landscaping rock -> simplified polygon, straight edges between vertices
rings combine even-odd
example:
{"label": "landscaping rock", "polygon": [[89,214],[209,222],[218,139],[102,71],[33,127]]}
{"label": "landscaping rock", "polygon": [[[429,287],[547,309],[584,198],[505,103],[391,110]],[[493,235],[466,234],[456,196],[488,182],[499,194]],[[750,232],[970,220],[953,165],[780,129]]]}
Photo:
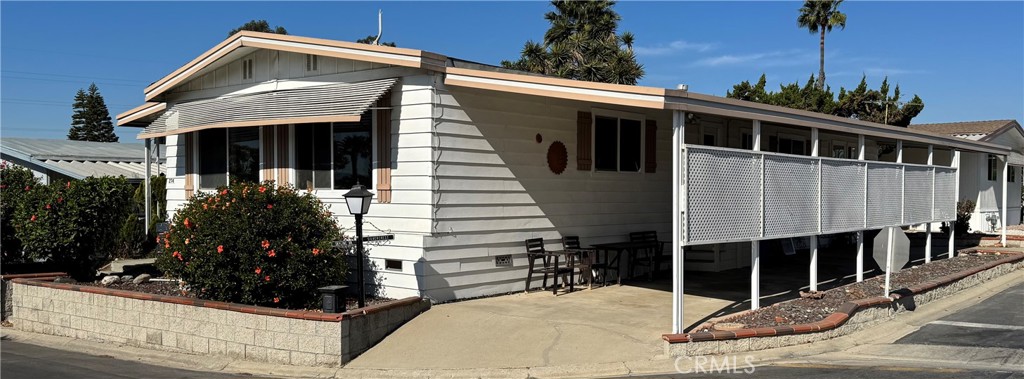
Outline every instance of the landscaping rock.
{"label": "landscaping rock", "polygon": [[104,286],[108,286],[112,284],[117,283],[120,279],[118,276],[110,275],[103,278],[100,283]]}
{"label": "landscaping rock", "polygon": [[151,278],[151,275],[147,274],[140,274],[139,276],[135,277],[132,281],[132,283],[136,284],[136,285],[148,282]]}
{"label": "landscaping rock", "polygon": [[125,283],[132,282],[134,278],[132,275],[125,275],[120,277],[120,281],[123,283]]}
{"label": "landscaping rock", "polygon": [[54,280],[55,283],[74,284],[79,283],[74,279],[70,277],[59,277]]}

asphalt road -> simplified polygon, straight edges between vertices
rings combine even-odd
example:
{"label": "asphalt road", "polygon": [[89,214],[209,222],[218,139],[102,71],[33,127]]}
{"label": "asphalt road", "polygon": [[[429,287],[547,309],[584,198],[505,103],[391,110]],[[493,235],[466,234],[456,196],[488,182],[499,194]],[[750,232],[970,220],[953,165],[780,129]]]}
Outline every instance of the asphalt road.
{"label": "asphalt road", "polygon": [[896,341],[897,344],[943,345],[949,346],[986,347],[1024,349],[1024,283],[1007,289],[978,304],[951,315],[929,323],[918,330]]}
{"label": "asphalt road", "polygon": [[53,349],[11,341],[1,341],[0,346],[0,376],[4,379],[46,379],[50,378],[103,379],[128,378],[135,379],[178,379],[207,378],[211,379],[242,378],[252,379],[252,376],[237,376],[154,366],[132,361],[118,360],[108,356],[99,356]]}

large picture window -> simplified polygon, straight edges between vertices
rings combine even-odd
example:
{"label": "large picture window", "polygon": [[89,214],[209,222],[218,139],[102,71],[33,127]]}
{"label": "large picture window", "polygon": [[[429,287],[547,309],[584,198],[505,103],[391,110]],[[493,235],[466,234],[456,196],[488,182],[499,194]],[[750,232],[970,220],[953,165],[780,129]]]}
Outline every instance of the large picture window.
{"label": "large picture window", "polygon": [[260,156],[259,127],[246,127],[244,128],[212,129],[198,131],[198,144],[200,188],[209,189],[227,185],[229,181],[254,182],[259,182],[259,160]]}
{"label": "large picture window", "polygon": [[596,171],[640,172],[642,168],[642,135],[643,131],[640,120],[605,116],[595,116],[594,127],[594,166]]}
{"label": "large picture window", "polygon": [[296,170],[295,183],[296,187],[304,189],[348,189],[357,183],[372,189],[371,158],[372,147],[371,116],[365,113],[359,122],[302,124],[295,126],[295,166]]}

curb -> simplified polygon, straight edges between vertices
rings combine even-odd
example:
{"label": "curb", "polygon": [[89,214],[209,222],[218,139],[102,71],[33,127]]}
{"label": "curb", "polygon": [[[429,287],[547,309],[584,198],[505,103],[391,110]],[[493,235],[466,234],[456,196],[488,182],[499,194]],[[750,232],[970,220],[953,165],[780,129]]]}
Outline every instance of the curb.
{"label": "curb", "polygon": [[756,337],[781,336],[822,332],[831,330],[843,325],[857,312],[870,307],[891,303],[901,297],[916,295],[944,286],[986,270],[1008,263],[1012,263],[1024,260],[1024,254],[1017,253],[999,252],[1009,256],[972,269],[948,275],[907,288],[908,295],[894,295],[894,297],[875,297],[850,301],[842,304],[837,311],[820,321],[812,323],[782,326],[741,329],[730,331],[698,332],[678,334],[666,334],[662,336],[663,340],[670,344],[676,344],[694,342],[732,340]]}

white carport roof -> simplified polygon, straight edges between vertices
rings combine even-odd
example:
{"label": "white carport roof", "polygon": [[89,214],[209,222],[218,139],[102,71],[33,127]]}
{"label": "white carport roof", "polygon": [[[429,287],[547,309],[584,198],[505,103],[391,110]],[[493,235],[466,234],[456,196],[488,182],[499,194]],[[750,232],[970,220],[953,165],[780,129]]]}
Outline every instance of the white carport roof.
{"label": "white carport roof", "polygon": [[[0,140],[0,151],[4,159],[20,165],[37,166],[76,179],[81,179],[91,176],[123,176],[134,183],[140,181],[145,177],[144,148],[142,144],[132,143],[113,143],[44,139],[18,138],[6,137]],[[151,170],[155,174],[163,172],[163,156],[152,164]]]}

